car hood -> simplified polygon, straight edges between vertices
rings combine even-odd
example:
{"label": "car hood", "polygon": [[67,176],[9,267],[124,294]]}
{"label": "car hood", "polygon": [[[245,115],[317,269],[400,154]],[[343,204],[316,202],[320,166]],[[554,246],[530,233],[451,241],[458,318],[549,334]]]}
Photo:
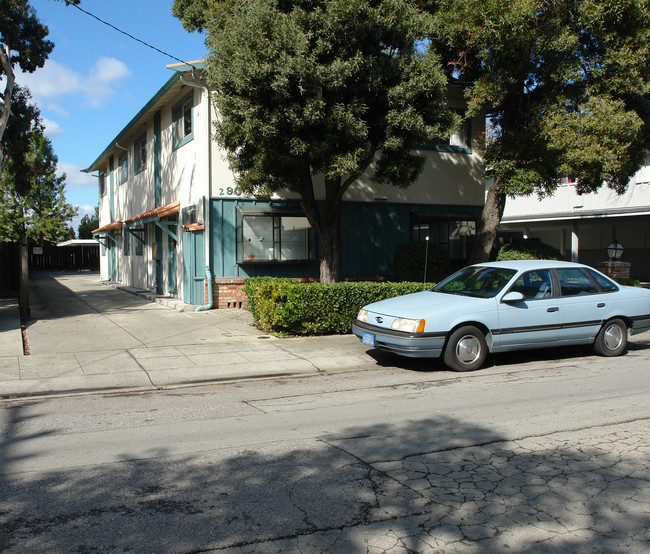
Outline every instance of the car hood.
{"label": "car hood", "polygon": [[478,298],[455,294],[441,293],[430,291],[425,291],[387,299],[364,306],[366,310],[373,313],[388,316],[418,319],[434,314],[467,312],[472,313],[494,309],[495,298]]}

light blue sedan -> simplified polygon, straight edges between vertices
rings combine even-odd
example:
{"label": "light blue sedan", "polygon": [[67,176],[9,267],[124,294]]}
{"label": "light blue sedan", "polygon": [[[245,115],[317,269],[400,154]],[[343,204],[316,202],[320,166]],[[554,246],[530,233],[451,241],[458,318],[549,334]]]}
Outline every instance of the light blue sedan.
{"label": "light blue sedan", "polygon": [[627,347],[628,331],[635,333],[650,329],[650,290],[619,285],[591,267],[573,263],[540,260],[485,263],[467,267],[445,279],[431,290],[383,300],[362,307],[353,325],[353,332],[368,346],[410,357],[442,357],[446,366],[454,371],[473,371],[482,366],[488,353],[524,349],[570,345],[593,344],[596,353],[605,356],[619,356]]}

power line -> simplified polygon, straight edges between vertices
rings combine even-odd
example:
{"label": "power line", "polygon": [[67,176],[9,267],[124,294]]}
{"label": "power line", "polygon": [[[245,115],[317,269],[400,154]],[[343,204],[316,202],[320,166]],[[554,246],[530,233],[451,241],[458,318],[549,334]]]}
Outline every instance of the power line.
{"label": "power line", "polygon": [[197,68],[191,64],[148,43],[120,29],[114,25],[87,11],[76,5],[72,5],[77,9],[83,13],[93,18],[103,24],[147,47],[176,61],[186,64],[196,70]]}

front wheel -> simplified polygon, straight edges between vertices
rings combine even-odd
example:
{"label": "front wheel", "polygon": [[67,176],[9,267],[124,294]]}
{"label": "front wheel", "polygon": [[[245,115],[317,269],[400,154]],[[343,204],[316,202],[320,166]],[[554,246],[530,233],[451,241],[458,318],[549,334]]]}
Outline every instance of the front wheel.
{"label": "front wheel", "polygon": [[487,346],[484,334],[477,328],[473,326],[465,326],[459,328],[452,333],[449,338],[444,353],[444,363],[450,369],[458,372],[473,371],[479,369],[483,364],[487,355]]}
{"label": "front wheel", "polygon": [[612,319],[604,324],[598,334],[594,343],[594,347],[595,353],[601,356],[611,357],[621,355],[627,346],[627,341],[628,329],[626,323],[620,319]]}

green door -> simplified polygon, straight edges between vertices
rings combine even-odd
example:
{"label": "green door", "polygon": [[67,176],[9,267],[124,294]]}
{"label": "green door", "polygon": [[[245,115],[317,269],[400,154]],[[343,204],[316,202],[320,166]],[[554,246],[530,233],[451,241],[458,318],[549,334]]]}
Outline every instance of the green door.
{"label": "green door", "polygon": [[204,305],[204,284],[205,274],[204,251],[204,231],[199,231],[195,232],[183,230],[182,240],[183,242],[183,270],[184,296],[183,301],[188,304],[197,305]]}

